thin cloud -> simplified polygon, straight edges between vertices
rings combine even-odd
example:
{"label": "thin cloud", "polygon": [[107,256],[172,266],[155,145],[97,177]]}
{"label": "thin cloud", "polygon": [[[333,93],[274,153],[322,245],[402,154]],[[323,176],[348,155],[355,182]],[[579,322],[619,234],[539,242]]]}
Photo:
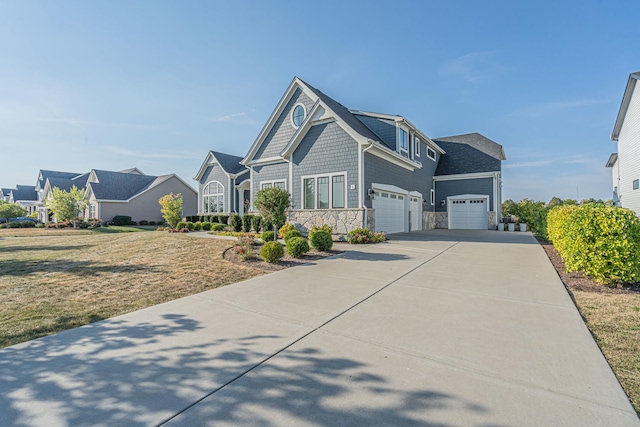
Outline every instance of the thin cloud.
{"label": "thin cloud", "polygon": [[112,146],[107,145],[103,147],[112,153],[129,157],[141,159],[201,159],[202,157],[201,153],[164,153],[142,152],[138,152],[120,147]]}
{"label": "thin cloud", "polygon": [[541,160],[543,161],[538,161],[526,162],[509,164],[509,163],[504,164],[503,168],[526,168],[537,167],[546,166],[555,162],[552,160]]}
{"label": "thin cloud", "polygon": [[542,115],[549,114],[564,110],[587,107],[595,105],[604,104],[609,102],[609,100],[585,99],[581,99],[577,100],[561,101],[538,104],[518,110],[512,113],[514,116],[537,117]]}
{"label": "thin cloud", "polygon": [[220,116],[209,119],[208,121],[215,123],[223,123],[244,124],[255,124],[258,122],[252,119],[246,118],[247,114],[246,112],[237,113]]}
{"label": "thin cloud", "polygon": [[149,130],[161,130],[166,129],[162,126],[150,125],[121,122],[108,122],[84,120],[71,118],[39,118],[35,121],[54,123],[60,123],[70,125],[75,127],[90,126],[128,129]]}
{"label": "thin cloud", "polygon": [[501,68],[495,59],[495,51],[485,51],[483,52],[474,52],[466,54],[445,63],[440,69],[441,75],[459,77],[470,83],[475,83],[496,72]]}

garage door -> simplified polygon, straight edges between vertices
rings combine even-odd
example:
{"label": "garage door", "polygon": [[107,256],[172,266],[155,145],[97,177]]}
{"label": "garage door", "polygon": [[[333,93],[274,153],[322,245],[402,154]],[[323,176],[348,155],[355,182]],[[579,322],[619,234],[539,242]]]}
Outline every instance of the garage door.
{"label": "garage door", "polygon": [[458,199],[450,201],[449,226],[452,229],[488,229],[487,206],[487,199],[472,198],[470,199]]}
{"label": "garage door", "polygon": [[375,211],[375,227],[376,231],[383,231],[387,233],[397,233],[405,231],[405,217],[407,216],[405,210],[405,196],[400,194],[378,190],[375,190],[375,196],[372,203],[373,208]]}

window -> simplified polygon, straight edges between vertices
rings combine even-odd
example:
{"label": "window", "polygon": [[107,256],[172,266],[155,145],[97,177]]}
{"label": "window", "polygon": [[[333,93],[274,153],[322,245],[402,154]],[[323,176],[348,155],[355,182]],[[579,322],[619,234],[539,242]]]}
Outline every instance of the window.
{"label": "window", "polygon": [[633,181],[633,190],[635,190],[639,189],[639,180],[637,179]]}
{"label": "window", "polygon": [[408,134],[405,130],[400,128],[399,130],[398,139],[398,145],[400,150],[403,151],[408,151]]}
{"label": "window", "polygon": [[436,159],[436,155],[435,151],[428,147],[427,148],[427,156],[431,159],[435,161]]}
{"label": "window", "polygon": [[310,177],[303,177],[302,183],[303,189],[303,209],[341,209],[346,207],[346,173],[337,174],[325,175]]}
{"label": "window", "polygon": [[216,213],[224,211],[224,188],[222,184],[217,181],[212,181],[206,185],[203,189],[203,213]]}
{"label": "window", "polygon": [[292,121],[293,125],[297,128],[301,125],[305,118],[306,112],[304,106],[301,104],[297,104],[294,108],[292,115]]}
{"label": "window", "polygon": [[431,189],[430,192],[430,204],[433,205],[435,204],[435,190]]}
{"label": "window", "polygon": [[419,138],[415,137],[414,140],[414,152],[416,157],[420,157],[420,145],[421,143]]}
{"label": "window", "polygon": [[96,207],[94,204],[90,204],[89,207],[89,218],[96,218]]}
{"label": "window", "polygon": [[277,188],[286,189],[286,183],[283,179],[279,181],[267,181],[261,182],[261,189],[273,188]]}

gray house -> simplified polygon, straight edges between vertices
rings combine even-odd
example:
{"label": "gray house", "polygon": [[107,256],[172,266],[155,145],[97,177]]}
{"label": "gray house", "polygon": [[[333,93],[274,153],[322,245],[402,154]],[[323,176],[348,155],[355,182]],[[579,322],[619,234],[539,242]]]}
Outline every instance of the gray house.
{"label": "gray house", "polygon": [[349,109],[313,87],[296,77],[289,86],[244,159],[210,151],[195,179],[200,183],[199,211],[205,214],[211,205],[211,183],[224,199],[213,204],[216,211],[244,213],[247,206],[253,206],[253,198],[257,191],[274,186],[286,189],[292,196],[292,207],[288,212],[289,220],[303,230],[324,223],[330,224],[336,233],[342,234],[359,227],[368,226],[373,229],[393,233],[436,228],[493,228],[500,214],[501,194],[501,161],[506,158],[500,145],[478,134],[463,135],[432,140],[404,117]]}

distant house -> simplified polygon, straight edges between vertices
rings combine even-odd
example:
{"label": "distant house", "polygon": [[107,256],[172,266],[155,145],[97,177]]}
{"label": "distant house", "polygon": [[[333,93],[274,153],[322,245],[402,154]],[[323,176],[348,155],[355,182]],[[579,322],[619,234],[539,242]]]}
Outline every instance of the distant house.
{"label": "distant house", "polygon": [[35,186],[23,185],[17,185],[15,189],[11,189],[8,193],[8,202],[17,204],[27,209],[30,216],[36,210],[35,205],[37,201],[37,194],[35,190]]}
{"label": "distant house", "polygon": [[611,140],[617,142],[617,152],[610,155],[605,167],[612,168],[612,190],[614,204],[633,210],[640,216],[640,150],[637,149],[640,145],[640,90],[637,89],[640,72],[635,72],[629,76],[615,124],[611,136]]}
{"label": "distant house", "polygon": [[501,207],[501,161],[506,159],[502,146],[477,133],[441,138],[434,141],[403,116],[384,114],[349,109],[297,77],[290,84],[247,154],[242,158],[217,152],[209,152],[195,179],[199,182],[199,212],[215,211],[243,213],[252,208],[255,195],[261,188],[278,187],[288,190],[292,197],[292,207],[288,212],[289,220],[304,230],[315,224],[329,223],[339,235],[363,226],[391,233],[437,228],[495,228]]}
{"label": "distant house", "polygon": [[1,195],[1,200],[6,201],[4,202],[9,202],[10,194],[13,189],[6,188],[2,188],[0,189]]}
{"label": "distant house", "polygon": [[[49,209],[44,204],[45,201],[51,188],[51,186],[45,195],[45,187],[46,183],[49,179],[56,180],[64,180],[66,179],[71,180],[82,175],[82,174],[74,172],[68,172],[45,170],[41,170],[40,169],[35,187],[37,194],[37,199],[35,206],[38,213],[38,219],[43,222],[47,222],[51,220]],[[68,191],[71,187],[71,185],[67,186],[59,181],[57,181],[59,185],[64,187],[65,191]],[[80,188],[84,187],[84,183],[77,182],[76,186]]]}

